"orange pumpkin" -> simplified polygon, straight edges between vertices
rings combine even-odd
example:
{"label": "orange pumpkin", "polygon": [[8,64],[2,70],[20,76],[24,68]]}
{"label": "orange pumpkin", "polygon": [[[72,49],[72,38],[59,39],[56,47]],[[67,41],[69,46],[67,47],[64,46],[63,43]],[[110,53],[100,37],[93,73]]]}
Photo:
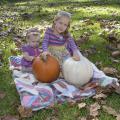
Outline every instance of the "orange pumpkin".
{"label": "orange pumpkin", "polygon": [[39,82],[49,83],[54,81],[58,78],[60,71],[60,67],[59,63],[55,57],[51,56],[47,56],[47,59],[45,60],[41,57],[36,57],[33,62],[32,66],[33,72],[37,80],[41,81]]}

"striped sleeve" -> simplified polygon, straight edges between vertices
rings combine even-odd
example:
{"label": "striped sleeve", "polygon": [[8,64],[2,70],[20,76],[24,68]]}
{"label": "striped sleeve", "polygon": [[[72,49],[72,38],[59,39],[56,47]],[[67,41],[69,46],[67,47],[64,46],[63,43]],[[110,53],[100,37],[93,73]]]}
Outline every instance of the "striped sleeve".
{"label": "striped sleeve", "polygon": [[49,38],[49,30],[48,28],[45,32],[42,44],[42,47],[43,51],[47,51],[48,50]]}
{"label": "striped sleeve", "polygon": [[68,49],[70,49],[72,50],[73,53],[74,51],[75,50],[77,49],[77,47],[75,43],[74,40],[69,33],[68,44]]}

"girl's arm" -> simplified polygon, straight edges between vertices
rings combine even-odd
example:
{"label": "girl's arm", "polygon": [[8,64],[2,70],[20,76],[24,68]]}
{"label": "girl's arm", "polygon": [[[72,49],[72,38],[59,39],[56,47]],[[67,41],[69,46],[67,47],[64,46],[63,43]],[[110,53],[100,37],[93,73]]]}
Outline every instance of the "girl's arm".
{"label": "girl's arm", "polygon": [[43,51],[42,55],[46,57],[49,53],[50,56],[50,52],[48,51],[49,39],[49,27],[45,32],[44,39],[43,37],[42,47]]}
{"label": "girl's arm", "polygon": [[34,57],[35,56],[30,56],[27,52],[23,52],[23,58],[27,60],[28,61],[33,61]]}
{"label": "girl's arm", "polygon": [[80,57],[78,53],[78,50],[74,50],[73,53],[73,59],[77,61],[81,60],[80,59]]}
{"label": "girl's arm", "polygon": [[34,57],[35,56],[31,56],[30,57],[29,52],[30,51],[27,45],[23,45],[21,48],[22,54],[23,54],[23,58],[27,60],[28,61],[33,61]]}
{"label": "girl's arm", "polygon": [[68,44],[68,49],[71,49],[72,51],[72,55],[74,60],[79,61],[80,59],[80,57],[78,53],[78,49],[75,43],[73,38],[69,35]]}
{"label": "girl's arm", "polygon": [[49,30],[48,28],[45,32],[44,38],[43,39],[42,46],[43,52],[48,51],[49,38]]}

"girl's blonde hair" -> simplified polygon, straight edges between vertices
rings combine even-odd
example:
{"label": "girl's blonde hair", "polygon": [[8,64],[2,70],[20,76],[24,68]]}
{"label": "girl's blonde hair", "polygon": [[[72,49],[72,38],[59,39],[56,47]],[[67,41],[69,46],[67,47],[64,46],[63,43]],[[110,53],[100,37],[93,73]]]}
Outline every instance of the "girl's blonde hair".
{"label": "girl's blonde hair", "polygon": [[37,35],[41,36],[40,35],[40,30],[39,32],[38,28],[34,27],[36,28],[31,28],[27,30],[26,34],[26,38],[28,41],[30,34],[31,36],[31,34],[36,36]]}
{"label": "girl's blonde hair", "polygon": [[[58,20],[62,17],[66,17],[70,19],[71,21],[71,14],[67,12],[63,11],[59,11],[55,17],[54,18],[52,27],[54,30],[55,22],[56,21]],[[70,27],[70,22],[69,20],[68,26],[64,33],[62,33],[64,37],[67,37],[68,35],[68,30]]]}

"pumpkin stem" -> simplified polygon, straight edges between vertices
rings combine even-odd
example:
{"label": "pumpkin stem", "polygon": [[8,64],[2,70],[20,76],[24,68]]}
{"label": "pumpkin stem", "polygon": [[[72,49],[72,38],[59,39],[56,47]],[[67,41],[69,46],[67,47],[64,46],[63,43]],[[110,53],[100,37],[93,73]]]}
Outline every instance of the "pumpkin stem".
{"label": "pumpkin stem", "polygon": [[41,56],[41,58],[45,63],[47,59],[47,56]]}

